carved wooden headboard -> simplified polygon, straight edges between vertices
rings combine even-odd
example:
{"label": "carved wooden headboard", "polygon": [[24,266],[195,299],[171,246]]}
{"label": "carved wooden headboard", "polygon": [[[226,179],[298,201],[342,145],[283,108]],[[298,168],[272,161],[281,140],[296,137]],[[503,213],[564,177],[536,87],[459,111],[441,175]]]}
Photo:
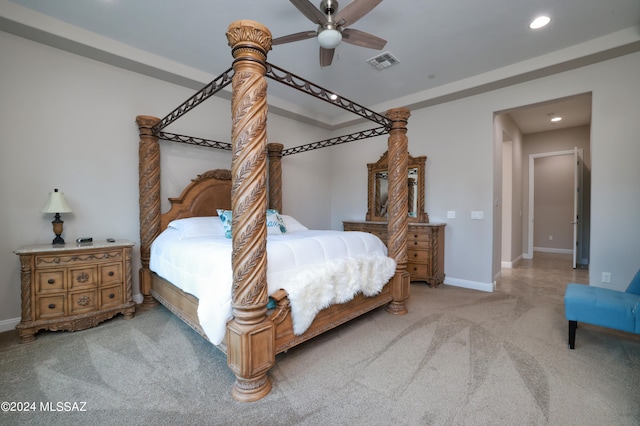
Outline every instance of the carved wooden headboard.
{"label": "carved wooden headboard", "polygon": [[173,220],[190,217],[211,216],[217,216],[217,209],[222,209],[231,210],[231,189],[232,185],[231,170],[217,169],[208,171],[196,177],[183,191],[179,197],[175,198],[169,198],[171,207],[169,211],[161,215],[160,225],[161,227],[160,231],[166,229],[168,224]]}

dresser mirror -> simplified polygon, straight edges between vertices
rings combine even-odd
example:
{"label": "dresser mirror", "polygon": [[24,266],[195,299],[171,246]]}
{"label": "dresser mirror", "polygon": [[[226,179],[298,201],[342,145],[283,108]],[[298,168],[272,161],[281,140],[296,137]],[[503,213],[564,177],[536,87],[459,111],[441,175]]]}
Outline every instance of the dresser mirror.
{"label": "dresser mirror", "polygon": [[[388,152],[385,152],[377,162],[367,164],[368,172],[368,209],[366,219],[368,221],[387,221],[388,181]],[[407,178],[408,192],[408,211],[409,221],[428,223],[428,216],[425,211],[425,172],[426,156],[416,157],[408,155],[408,174]]]}

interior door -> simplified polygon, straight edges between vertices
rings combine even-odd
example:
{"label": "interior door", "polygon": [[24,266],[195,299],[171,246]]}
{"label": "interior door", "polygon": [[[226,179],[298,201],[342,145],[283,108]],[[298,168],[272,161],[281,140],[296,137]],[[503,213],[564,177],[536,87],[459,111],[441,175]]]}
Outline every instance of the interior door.
{"label": "interior door", "polygon": [[574,150],[574,199],[573,218],[572,222],[573,228],[573,268],[576,269],[578,262],[578,258],[581,257],[582,249],[580,242],[582,231],[581,221],[580,221],[582,214],[582,191],[583,169],[582,149],[575,147]]}

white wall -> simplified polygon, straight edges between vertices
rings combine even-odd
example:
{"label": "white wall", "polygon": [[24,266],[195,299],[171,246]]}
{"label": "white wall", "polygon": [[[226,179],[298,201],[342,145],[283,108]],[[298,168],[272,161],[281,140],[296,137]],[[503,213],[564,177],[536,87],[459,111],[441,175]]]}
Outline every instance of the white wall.
{"label": "white wall", "polygon": [[[501,170],[501,155],[494,155],[493,112],[588,92],[593,92],[592,131],[592,174],[590,283],[599,284],[602,271],[612,272],[611,288],[624,289],[640,266],[640,228],[637,224],[640,207],[640,169],[636,164],[640,154],[638,113],[640,106],[640,53],[635,53],[578,69],[455,101],[413,111],[409,123],[409,145],[412,156],[427,155],[426,205],[431,221],[446,222],[445,267],[446,283],[489,289],[500,268],[500,258],[493,258],[499,251],[501,229],[493,221],[495,199],[500,200],[501,174],[493,170]],[[340,181],[333,180],[332,203],[333,224],[366,210],[366,163],[380,155],[386,149],[383,143],[356,142],[346,151],[336,148],[333,153],[334,170],[341,170]],[[484,220],[470,220],[471,210],[484,210]],[[446,210],[456,210],[456,219],[446,220]],[[348,185],[351,197],[344,193],[343,185]]]}
{"label": "white wall", "polygon": [[[74,212],[63,216],[65,241],[72,242],[79,236],[126,238],[138,243],[134,251],[134,293],[138,293],[137,272],[139,267],[138,178],[138,130],[135,121],[136,114],[163,117],[195,92],[190,89],[170,84],[0,32],[0,109],[0,127],[3,131],[0,146],[0,196],[3,201],[0,213],[5,223],[0,229],[0,332],[14,327],[20,315],[20,274],[18,257],[11,252],[24,244],[50,243],[53,238],[51,216],[39,213],[49,193],[56,187],[63,191]],[[325,162],[328,154],[316,154],[312,152],[283,158],[285,184],[283,190],[284,210],[311,227],[325,228],[330,226],[330,174]],[[163,212],[168,206],[167,197],[177,196],[193,176],[209,169],[230,167],[230,152],[162,142],[162,186]],[[211,98],[166,129],[171,132],[230,142],[230,103],[225,100]],[[268,141],[280,142],[289,147],[326,138],[326,131],[271,114],[268,118]]]}
{"label": "white wall", "polygon": [[[494,248],[494,271],[497,267],[498,257],[501,261],[500,267],[512,267],[521,260],[523,253],[523,242],[522,235],[524,207],[523,203],[522,174],[523,161],[522,157],[523,141],[523,135],[509,114],[505,113],[496,115],[494,122],[494,145],[496,152],[495,160],[502,160],[502,169],[508,168],[509,183],[505,183],[505,177],[503,172],[501,188],[495,188],[494,199],[498,199],[502,217],[494,217],[494,223],[496,227],[501,226],[502,240],[500,247],[495,243]],[[505,150],[505,134],[510,142],[510,147]],[[511,190],[510,194],[503,194],[504,188],[508,185]],[[499,167],[496,162],[495,168]]]}

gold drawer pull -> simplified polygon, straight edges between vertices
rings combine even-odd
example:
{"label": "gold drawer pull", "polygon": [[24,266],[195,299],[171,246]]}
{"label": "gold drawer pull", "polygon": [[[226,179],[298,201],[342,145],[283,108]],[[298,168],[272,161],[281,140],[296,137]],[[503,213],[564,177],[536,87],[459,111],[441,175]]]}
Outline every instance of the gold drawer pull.
{"label": "gold drawer pull", "polygon": [[54,284],[55,282],[55,280],[51,278],[49,279],[48,279],[47,283],[50,284]]}
{"label": "gold drawer pull", "polygon": [[49,310],[50,309],[54,309],[56,306],[56,305],[52,303],[48,305]]}
{"label": "gold drawer pull", "polygon": [[116,274],[112,271],[109,271],[108,275],[110,276],[114,276]]}
{"label": "gold drawer pull", "polygon": [[112,299],[116,296],[114,295],[116,294],[112,293],[107,296],[111,299]]}

